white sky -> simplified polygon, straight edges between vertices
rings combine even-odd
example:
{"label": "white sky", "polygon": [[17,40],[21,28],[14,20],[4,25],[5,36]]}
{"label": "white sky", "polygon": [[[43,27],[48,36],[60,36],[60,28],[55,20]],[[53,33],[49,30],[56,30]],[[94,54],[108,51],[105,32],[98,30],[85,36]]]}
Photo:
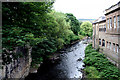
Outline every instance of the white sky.
{"label": "white sky", "polygon": [[56,0],[56,1],[53,6],[53,8],[57,11],[65,13],[73,13],[75,17],[76,15],[77,19],[81,18],[86,19],[96,19],[105,14],[102,12],[106,9],[119,2],[119,0]]}

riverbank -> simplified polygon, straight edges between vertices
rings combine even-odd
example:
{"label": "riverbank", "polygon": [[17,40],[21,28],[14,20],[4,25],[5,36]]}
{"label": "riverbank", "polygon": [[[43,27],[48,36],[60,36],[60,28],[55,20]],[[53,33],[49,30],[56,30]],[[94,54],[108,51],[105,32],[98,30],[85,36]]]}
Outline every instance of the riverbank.
{"label": "riverbank", "polygon": [[102,54],[92,48],[92,44],[91,44],[87,46],[85,50],[85,60],[84,58],[85,67],[84,71],[86,76],[85,78],[103,78],[111,80],[119,80],[120,78],[120,76],[118,68],[107,59],[104,55],[105,54]]}
{"label": "riverbank", "polygon": [[[65,49],[70,47],[75,44],[81,41],[82,40],[86,39],[88,37],[83,37],[85,38],[82,38],[78,40],[71,41],[71,43],[63,46],[63,48],[58,50],[55,52],[47,56],[48,60],[52,61],[53,62],[57,62],[55,61],[59,60],[59,55],[65,52]],[[45,62],[41,62],[40,64],[36,64],[35,66],[31,66],[30,71],[30,73],[37,73],[38,68]]]}
{"label": "riverbank", "polygon": [[[62,54],[67,50],[65,49],[69,48],[74,45],[81,41],[83,41],[88,40],[89,43],[90,41],[86,38],[88,37],[84,37],[84,38],[74,41],[73,41],[69,44],[64,46],[62,49],[58,50],[54,53],[48,56],[48,59],[46,61],[50,61],[49,62],[53,63],[53,64],[58,62],[60,58],[60,54]],[[41,62],[41,64],[39,64],[35,67],[31,67],[30,70],[30,74],[35,73],[37,73],[38,69],[41,65],[45,63],[45,60],[44,62]],[[87,44],[85,41],[84,44]]]}
{"label": "riverbank", "polygon": [[[50,79],[52,80],[55,79],[53,80],[58,79],[66,79],[68,80],[72,78],[81,78],[82,76],[82,71],[81,71],[84,67],[83,68],[84,62],[83,64],[84,54],[85,47],[88,45],[83,43],[85,42],[83,41],[78,42],[80,41],[77,42],[74,44],[70,46],[63,51],[61,52],[63,53],[57,53],[53,56],[52,54],[51,57],[49,56],[48,60],[41,64],[41,65],[37,71],[37,73],[30,74],[26,79],[27,80],[36,78],[34,79],[39,80],[50,80]],[[53,79],[52,79],[51,78],[53,77]]]}
{"label": "riverbank", "polygon": [[[90,38],[86,37],[83,38],[75,41],[73,41],[69,44],[64,46],[62,49],[58,50],[53,54],[49,56],[50,61],[51,60],[55,60],[59,59],[59,54],[61,54],[65,52],[67,47],[68,48],[69,48],[74,45],[81,41],[85,41],[84,43],[85,44],[87,44],[91,42],[90,40],[92,40]],[[88,40],[86,41],[84,40]]]}

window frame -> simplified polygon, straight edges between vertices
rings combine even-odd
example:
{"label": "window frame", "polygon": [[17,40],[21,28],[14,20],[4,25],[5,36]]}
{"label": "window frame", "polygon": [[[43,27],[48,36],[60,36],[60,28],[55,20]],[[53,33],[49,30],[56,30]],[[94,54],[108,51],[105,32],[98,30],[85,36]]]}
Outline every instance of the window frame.
{"label": "window frame", "polygon": [[116,28],[116,16],[114,16],[114,28]]}
{"label": "window frame", "polygon": [[107,47],[109,50],[109,43],[110,42],[106,41]]}
{"label": "window frame", "polygon": [[107,20],[107,26],[109,30],[109,17]]}
{"label": "window frame", "polygon": [[117,19],[117,28],[120,28],[120,16],[118,14]]}
{"label": "window frame", "polygon": [[110,18],[110,29],[112,29],[112,18]]}
{"label": "window frame", "polygon": [[117,48],[116,53],[119,53],[119,44],[116,44]]}
{"label": "window frame", "polygon": [[110,50],[112,45],[110,41],[109,43],[109,48]]}
{"label": "window frame", "polygon": [[115,43],[113,43],[113,51],[116,52],[115,45]]}
{"label": "window frame", "polygon": [[106,40],[102,39],[102,46],[105,47],[105,41]]}
{"label": "window frame", "polygon": [[101,39],[99,39],[99,45],[101,45]]}

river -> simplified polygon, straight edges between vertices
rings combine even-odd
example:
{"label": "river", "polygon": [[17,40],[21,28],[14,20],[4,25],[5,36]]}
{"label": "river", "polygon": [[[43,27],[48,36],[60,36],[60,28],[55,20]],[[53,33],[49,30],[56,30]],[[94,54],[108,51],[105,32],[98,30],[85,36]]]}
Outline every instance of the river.
{"label": "river", "polygon": [[85,55],[84,51],[86,47],[89,44],[86,44],[86,40],[82,41],[81,41],[77,43],[76,43],[65,50],[61,52],[63,53],[59,55],[59,59],[56,63],[50,62],[49,61],[44,64],[39,67],[41,68],[39,68],[37,73],[30,74],[26,79],[26,80],[30,80],[28,79],[33,80],[72,80],[70,79],[80,80],[82,77],[82,73],[81,69],[85,68],[83,67],[84,63],[83,62]]}

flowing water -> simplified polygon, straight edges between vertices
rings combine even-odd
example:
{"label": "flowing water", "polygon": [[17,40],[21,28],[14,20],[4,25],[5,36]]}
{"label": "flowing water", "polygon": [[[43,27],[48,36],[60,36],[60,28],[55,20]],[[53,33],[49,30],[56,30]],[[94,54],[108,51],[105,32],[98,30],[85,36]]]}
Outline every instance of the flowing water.
{"label": "flowing water", "polygon": [[29,78],[31,77],[31,80],[32,80],[32,77],[35,80],[72,80],[70,79],[80,80],[81,77],[82,79],[82,73],[81,69],[85,68],[82,66],[84,65],[83,60],[85,56],[85,55],[84,51],[87,45],[85,42],[86,42],[85,40],[83,41],[81,41],[75,44],[68,48],[61,54],[58,56],[60,57],[58,62],[54,64],[53,64],[49,62],[46,62],[48,63],[42,65],[38,70],[38,73],[34,74],[34,77],[33,74]]}

